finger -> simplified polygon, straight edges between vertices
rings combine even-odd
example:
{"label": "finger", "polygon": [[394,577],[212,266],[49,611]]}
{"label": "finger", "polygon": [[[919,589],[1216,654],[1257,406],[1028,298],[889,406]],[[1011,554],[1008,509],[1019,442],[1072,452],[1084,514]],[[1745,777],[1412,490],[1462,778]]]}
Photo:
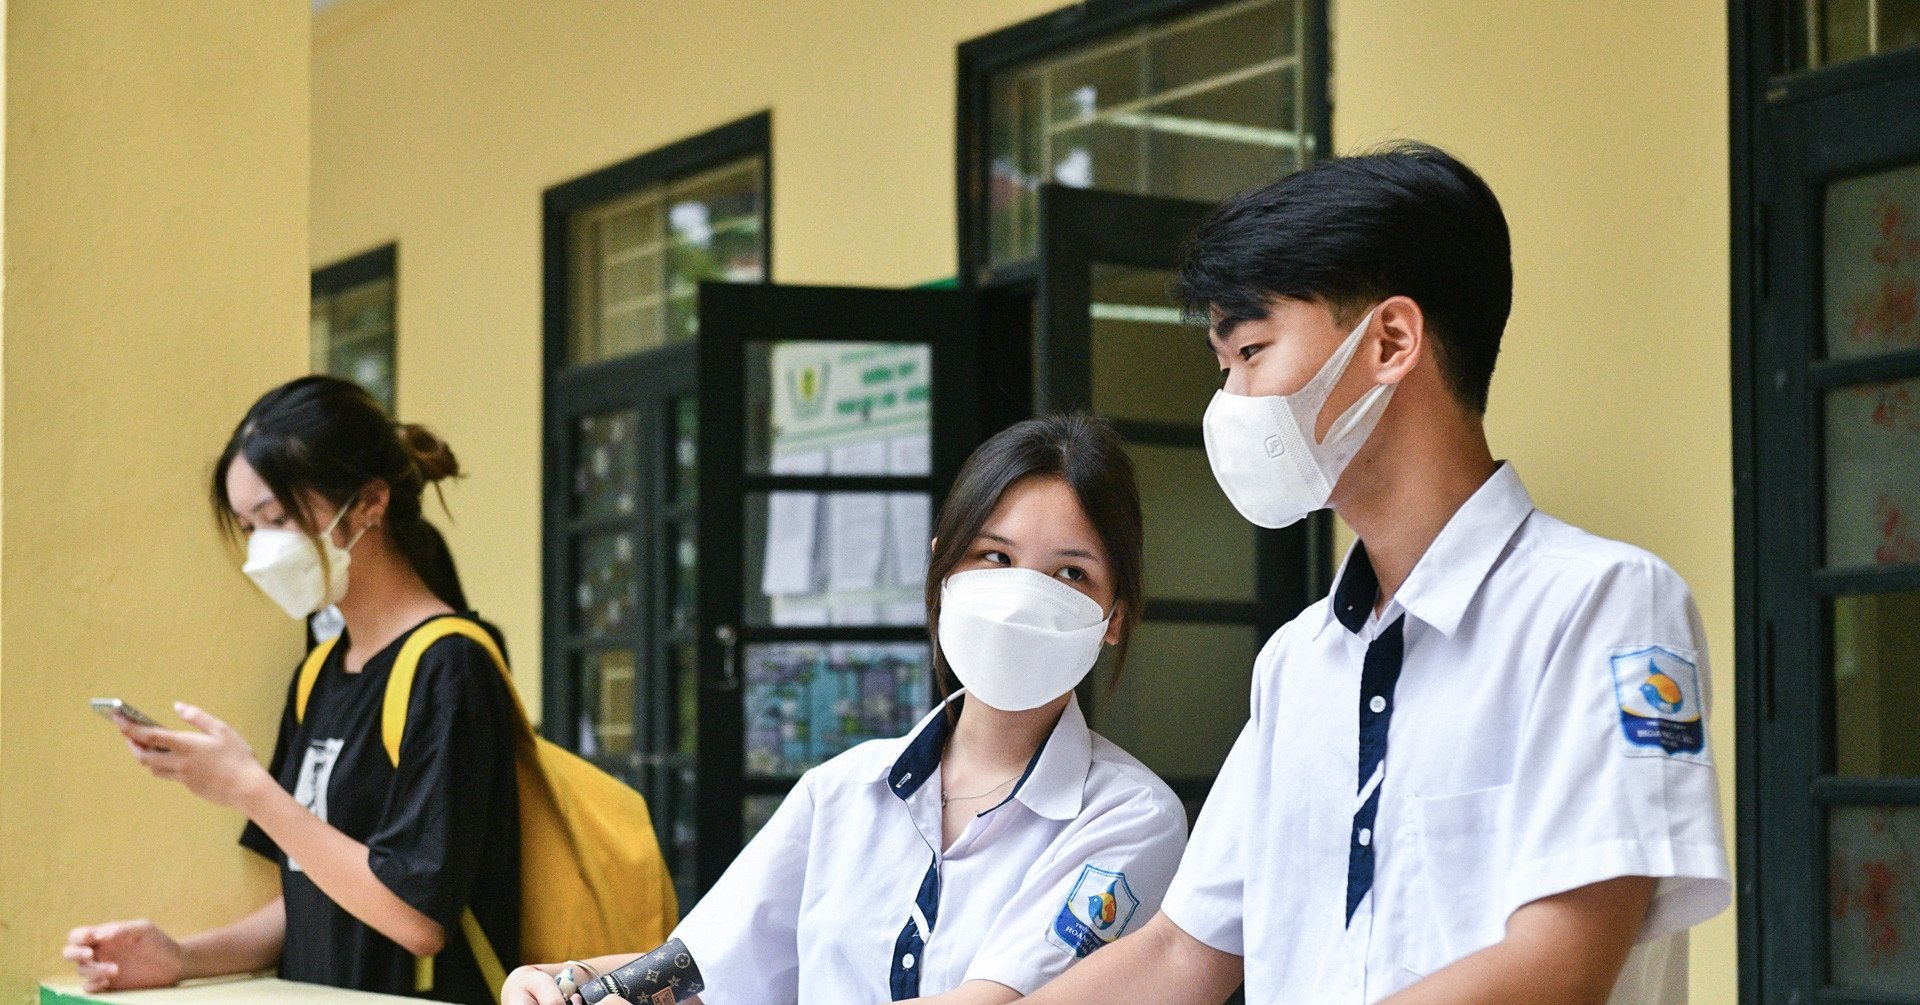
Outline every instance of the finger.
{"label": "finger", "polygon": [[144,749],[168,750],[179,744],[180,739],[193,734],[184,734],[154,727],[146,727],[128,722],[122,729],[123,735],[132,743]]}
{"label": "finger", "polygon": [[96,926],[77,926],[70,931],[68,938],[69,944],[80,945],[91,945],[96,939]]}
{"label": "finger", "polygon": [[232,732],[227,724],[199,707],[183,702],[175,702],[174,707],[176,714],[184,721],[210,735],[221,736]]}
{"label": "finger", "polygon": [[94,951],[91,946],[70,944],[62,948],[62,954],[64,958],[79,965],[92,962],[94,958]]}

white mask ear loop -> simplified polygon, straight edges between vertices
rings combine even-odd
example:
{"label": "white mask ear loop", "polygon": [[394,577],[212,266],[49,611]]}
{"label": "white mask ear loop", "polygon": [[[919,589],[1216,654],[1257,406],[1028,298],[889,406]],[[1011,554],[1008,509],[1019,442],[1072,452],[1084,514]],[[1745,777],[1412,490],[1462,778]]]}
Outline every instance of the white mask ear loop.
{"label": "white mask ear loop", "polygon": [[[335,517],[323,534],[330,540],[332,535],[347,514],[357,503],[357,495],[351,498],[337,513]],[[372,524],[368,524],[352,535],[342,550],[350,552],[365,533],[371,529]]]}
{"label": "white mask ear loop", "polygon": [[[1343,377],[1363,341],[1375,309],[1370,309],[1314,377],[1301,391],[1287,397],[1291,400],[1318,400],[1322,412],[1334,388]],[[1366,393],[1330,424],[1326,436],[1314,436],[1312,431],[1317,430],[1320,414],[1299,416],[1305,422],[1308,435],[1313,436],[1312,446],[1322,446],[1364,419],[1365,414],[1380,396],[1379,391],[1392,385],[1376,384]]]}

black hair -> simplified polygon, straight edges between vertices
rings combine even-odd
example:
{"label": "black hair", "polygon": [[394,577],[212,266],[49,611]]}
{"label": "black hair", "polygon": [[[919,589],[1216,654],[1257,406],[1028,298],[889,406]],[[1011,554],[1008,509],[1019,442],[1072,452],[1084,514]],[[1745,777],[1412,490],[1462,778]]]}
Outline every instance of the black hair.
{"label": "black hair", "polygon": [[1183,265],[1172,290],[1191,320],[1206,324],[1215,310],[1226,323],[1265,319],[1274,298],[1326,302],[1340,321],[1351,322],[1360,308],[1398,294],[1417,302],[1435,342],[1438,368],[1456,399],[1479,414],[1486,411],[1489,386],[1512,301],[1511,245],[1507,224],[1496,197],[1481,177],[1452,155],[1424,143],[1401,141],[1357,155],[1327,160],[1222,203],[1187,241]]}
{"label": "black hair", "polygon": [[1142,511],[1132,463],[1115,431],[1105,421],[1075,412],[1025,420],[997,433],[974,451],[962,467],[936,521],[934,550],[929,562],[926,584],[927,624],[932,641],[936,680],[942,693],[947,693],[949,669],[937,639],[942,586],[947,577],[963,562],[1006,491],[1017,482],[1032,477],[1059,478],[1068,484],[1102,541],[1113,580],[1120,630],[1114,653],[1110,683],[1116,683],[1124,667],[1130,636],[1141,620],[1145,599]]}
{"label": "black hair", "polygon": [[400,552],[437,597],[457,611],[469,610],[454,560],[440,532],[421,514],[424,486],[460,475],[459,465],[448,445],[422,425],[396,423],[361,386],[332,376],[310,375],[276,387],[256,401],[234,431],[214,467],[210,497],[216,521],[229,540],[238,541],[241,527],[227,493],[226,476],[235,458],[244,456],[294,523],[312,538],[322,531],[309,507],[309,494],[320,496],[337,508],[349,505],[367,484],[377,479],[388,484],[389,499],[384,519]]}

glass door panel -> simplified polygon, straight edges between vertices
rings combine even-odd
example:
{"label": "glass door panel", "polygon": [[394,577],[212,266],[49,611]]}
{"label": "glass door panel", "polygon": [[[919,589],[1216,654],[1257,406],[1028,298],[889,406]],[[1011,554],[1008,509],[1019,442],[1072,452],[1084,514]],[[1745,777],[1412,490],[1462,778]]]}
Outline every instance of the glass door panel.
{"label": "glass door panel", "polygon": [[932,512],[974,443],[972,298],[957,291],[705,285],[700,292],[703,542],[699,558],[702,663],[709,694],[703,710],[702,763],[727,763],[733,791],[712,787],[702,803],[701,878],[710,884],[802,772],[862,742],[904,732],[934,701],[923,601]]}
{"label": "glass door panel", "polygon": [[1205,454],[1199,422],[1219,382],[1204,327],[1187,323],[1168,297],[1183,240],[1211,208],[1204,204],[1049,187],[1040,194],[1043,238],[1034,369],[1036,412],[1083,409],[1109,419],[1128,444],[1142,497],[1148,599],[1123,678],[1115,685],[1097,671],[1082,693],[1092,724],[1162,775],[1195,813],[1245,719],[1254,656],[1263,640],[1325,588],[1326,525],[1318,519],[1283,531],[1262,531],[1239,517],[1217,487]]}
{"label": "glass door panel", "polygon": [[685,901],[694,893],[697,709],[689,705],[698,526],[694,502],[698,463],[692,346],[671,346],[567,371],[556,378],[550,408],[558,414],[548,427],[550,460],[547,524],[547,606],[547,667],[543,728],[548,736],[632,785],[647,798],[661,845]]}

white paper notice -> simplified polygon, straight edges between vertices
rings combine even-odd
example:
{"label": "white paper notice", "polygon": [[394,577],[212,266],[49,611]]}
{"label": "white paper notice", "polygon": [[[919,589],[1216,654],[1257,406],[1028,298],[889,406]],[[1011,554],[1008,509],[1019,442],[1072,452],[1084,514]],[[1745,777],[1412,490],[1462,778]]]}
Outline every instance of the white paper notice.
{"label": "white paper notice", "polygon": [[775,597],[772,602],[772,624],[778,627],[825,627],[830,625],[830,612],[826,606],[809,600]]}
{"label": "white paper notice", "polygon": [[925,433],[895,437],[888,444],[888,473],[895,475],[925,475],[931,473],[930,452],[930,437]]}
{"label": "white paper notice", "polygon": [[866,440],[859,442],[845,444],[833,447],[831,455],[831,473],[835,475],[873,475],[886,474],[888,461],[887,442],[878,440]]}
{"label": "white paper notice", "polygon": [[879,623],[879,605],[868,603],[834,604],[832,611],[832,623],[836,626],[872,626]]}
{"label": "white paper notice", "polygon": [[[770,494],[764,570],[761,585],[764,595],[773,597],[812,593],[816,587],[816,546],[818,535],[818,494],[810,492],[776,492]],[[773,474],[824,474],[829,460],[824,451],[804,451],[775,457],[771,466]]]}
{"label": "white paper notice", "polygon": [[924,603],[917,601],[898,601],[885,604],[883,614],[883,623],[889,626],[919,626],[925,624],[926,612]]}
{"label": "white paper notice", "polygon": [[[885,496],[874,493],[843,493],[830,496],[827,501],[827,587],[834,591],[867,590],[878,585],[883,559],[886,524]],[[883,440],[870,440],[836,446],[832,449],[830,469],[833,475],[877,475],[886,473],[887,443]]]}
{"label": "white paper notice", "polygon": [[923,493],[895,493],[888,496],[892,554],[891,570],[894,586],[917,589],[923,586],[930,549],[930,498]]}
{"label": "white paper notice", "polygon": [[886,526],[886,496],[878,493],[842,493],[828,498],[828,588],[835,591],[869,590],[877,586],[882,565]]}

